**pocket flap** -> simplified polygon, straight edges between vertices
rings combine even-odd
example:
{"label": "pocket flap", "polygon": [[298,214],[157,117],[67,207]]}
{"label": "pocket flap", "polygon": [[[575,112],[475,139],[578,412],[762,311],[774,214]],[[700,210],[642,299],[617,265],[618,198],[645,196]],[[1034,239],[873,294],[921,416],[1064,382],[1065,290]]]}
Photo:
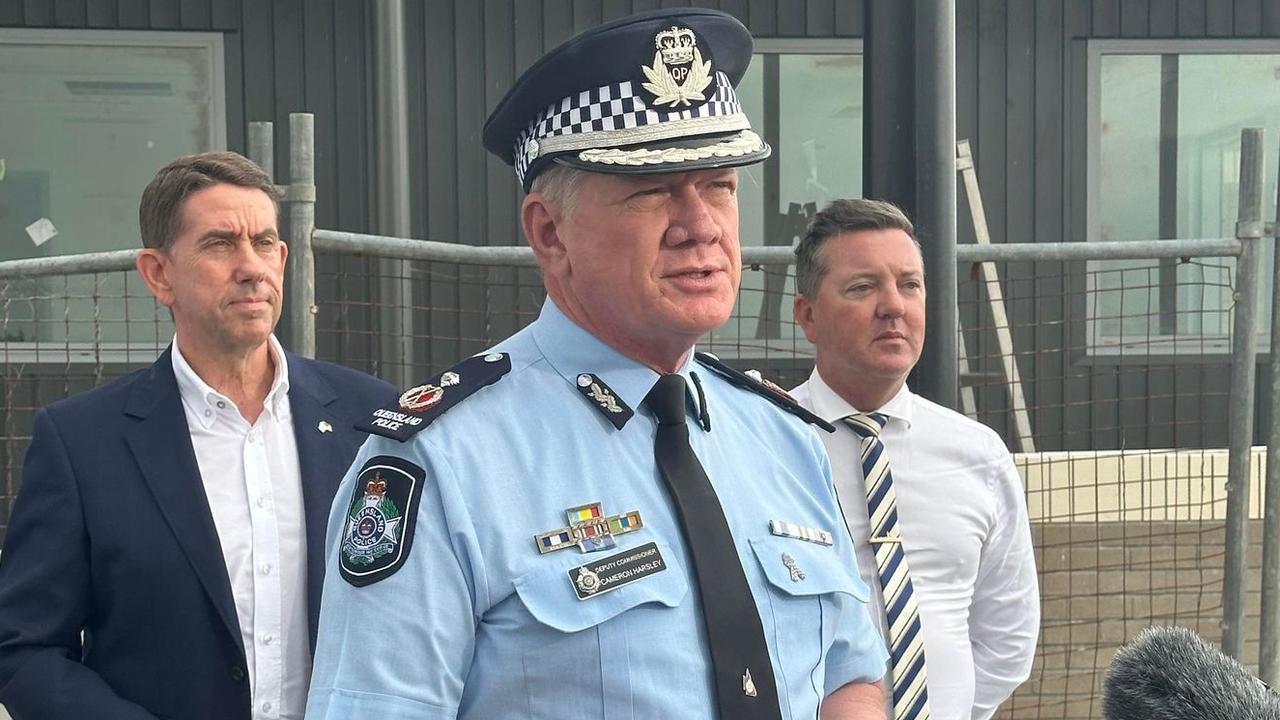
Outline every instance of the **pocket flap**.
{"label": "pocket flap", "polygon": [[627,549],[607,555],[595,553],[577,555],[574,562],[563,561],[526,573],[515,580],[514,586],[522,602],[536,620],[545,625],[564,632],[576,632],[606,621],[628,610],[647,603],[655,603],[670,607],[677,607],[688,593],[688,585],[678,557],[664,544],[656,543],[666,568],[629,582],[619,582],[617,587],[579,599],[571,574],[576,568],[626,554]]}
{"label": "pocket flap", "polygon": [[770,535],[752,538],[750,542],[756,557],[770,583],[780,591],[788,595],[803,596],[837,593],[845,593],[863,602],[869,601],[869,590],[858,574],[856,567],[847,567],[832,547],[795,539]]}

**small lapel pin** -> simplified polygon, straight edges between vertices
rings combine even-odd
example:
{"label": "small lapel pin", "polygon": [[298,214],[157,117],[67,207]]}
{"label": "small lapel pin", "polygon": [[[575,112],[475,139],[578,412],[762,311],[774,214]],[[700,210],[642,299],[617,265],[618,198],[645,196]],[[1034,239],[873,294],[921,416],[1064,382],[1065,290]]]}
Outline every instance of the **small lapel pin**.
{"label": "small lapel pin", "polygon": [[318,428],[319,432],[323,433],[327,433],[332,432],[333,428],[327,421],[322,420],[318,424]]}

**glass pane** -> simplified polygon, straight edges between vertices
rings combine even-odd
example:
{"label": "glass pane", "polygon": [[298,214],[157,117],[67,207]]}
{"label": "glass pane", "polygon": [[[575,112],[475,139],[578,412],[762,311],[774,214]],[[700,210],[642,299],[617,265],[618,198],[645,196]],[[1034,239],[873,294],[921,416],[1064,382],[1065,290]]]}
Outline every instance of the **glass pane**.
{"label": "glass pane", "polygon": [[[0,260],[53,256],[139,247],[137,208],[141,190],[161,166],[180,155],[212,149],[217,143],[212,119],[224,112],[217,104],[210,47],[150,45],[142,34],[130,33],[118,43],[104,40],[104,33],[90,33],[83,44],[64,42],[77,36],[63,32],[57,42],[11,36],[0,40],[0,127],[6,128],[3,155],[5,174],[0,183]],[[11,284],[5,290],[7,299],[18,299],[5,320],[5,337],[30,341],[122,343],[156,335],[156,309],[145,289],[132,273],[114,273],[94,279],[86,277]],[[97,299],[102,324],[96,337],[93,323],[32,323],[32,319],[76,317]]]}
{"label": "glass pane", "polygon": [[[862,195],[863,57],[855,54],[757,54],[736,91],[755,129],[773,144],[773,156],[767,163],[740,170],[740,235],[743,246],[791,245],[807,223],[810,212],[837,198]],[[713,334],[713,339],[733,343],[740,339],[755,337],[762,343],[780,342],[789,347],[804,340],[791,324],[791,283],[782,267],[776,272],[745,272],[736,320]],[[765,72],[776,72],[776,89],[766,92]],[[777,128],[769,127],[771,118],[776,118]],[[778,199],[766,207],[769,196]]]}
{"label": "glass pane", "polygon": [[782,111],[782,138],[779,156],[782,193],[779,211],[785,210],[788,203],[816,203],[819,208],[834,199],[860,197],[862,190],[863,73],[862,55],[834,55],[780,56],[780,107]]}
{"label": "glass pane", "polygon": [[[1104,56],[1102,60],[1098,195],[1097,204],[1100,213],[1097,241],[1156,239],[1158,232],[1158,199],[1157,186],[1159,151],[1161,62],[1159,56]],[[1147,338],[1158,331],[1159,284],[1155,261],[1136,260],[1099,262],[1091,274],[1096,308],[1092,313],[1096,335],[1134,341]]]}
{"label": "glass pane", "polygon": [[[1094,185],[1099,240],[1143,240],[1160,238],[1161,176],[1160,158],[1162,102],[1167,104],[1166,127],[1176,144],[1176,168],[1172,223],[1166,218],[1167,235],[1186,239],[1234,237],[1237,208],[1240,130],[1247,127],[1263,127],[1271,149],[1280,135],[1280,55],[1185,53],[1176,55],[1106,55],[1101,58],[1098,176]],[[1234,263],[1227,259],[1204,259],[1159,270],[1155,261],[1093,263],[1098,317],[1094,332],[1100,337],[1137,341],[1168,333],[1170,317],[1177,335],[1225,336],[1229,328]],[[1265,152],[1267,185],[1264,191],[1264,219],[1275,218],[1277,152]],[[1269,242],[1265,244],[1260,328],[1269,328],[1272,254]],[[1161,306],[1162,289],[1167,302],[1176,297],[1176,308]]]}

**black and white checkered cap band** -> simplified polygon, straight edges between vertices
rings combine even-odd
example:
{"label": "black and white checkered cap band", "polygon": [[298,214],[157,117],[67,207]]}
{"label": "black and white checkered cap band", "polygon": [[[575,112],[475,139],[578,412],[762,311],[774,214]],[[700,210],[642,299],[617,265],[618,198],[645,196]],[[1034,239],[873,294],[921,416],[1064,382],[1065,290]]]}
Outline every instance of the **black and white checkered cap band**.
{"label": "black and white checkered cap band", "polygon": [[715,89],[710,99],[700,105],[680,110],[656,110],[648,107],[629,81],[615,83],[569,96],[550,106],[517,137],[514,150],[514,164],[519,181],[523,184],[526,172],[535,160],[550,153],[611,147],[713,133],[750,129],[749,122],[727,77],[722,72],[715,72]]}

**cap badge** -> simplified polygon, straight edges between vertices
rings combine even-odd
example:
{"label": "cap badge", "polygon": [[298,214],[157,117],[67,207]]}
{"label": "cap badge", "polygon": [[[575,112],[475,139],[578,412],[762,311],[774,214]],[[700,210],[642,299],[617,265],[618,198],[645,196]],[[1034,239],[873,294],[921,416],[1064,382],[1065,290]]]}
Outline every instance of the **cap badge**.
{"label": "cap badge", "polygon": [[710,61],[703,61],[694,33],[687,28],[673,26],[669,29],[657,33],[654,39],[656,50],[652,66],[641,66],[648,81],[641,85],[655,96],[652,104],[660,106],[668,105],[673,108],[692,105],[692,101],[706,101],[704,92],[711,83],[713,74]]}

